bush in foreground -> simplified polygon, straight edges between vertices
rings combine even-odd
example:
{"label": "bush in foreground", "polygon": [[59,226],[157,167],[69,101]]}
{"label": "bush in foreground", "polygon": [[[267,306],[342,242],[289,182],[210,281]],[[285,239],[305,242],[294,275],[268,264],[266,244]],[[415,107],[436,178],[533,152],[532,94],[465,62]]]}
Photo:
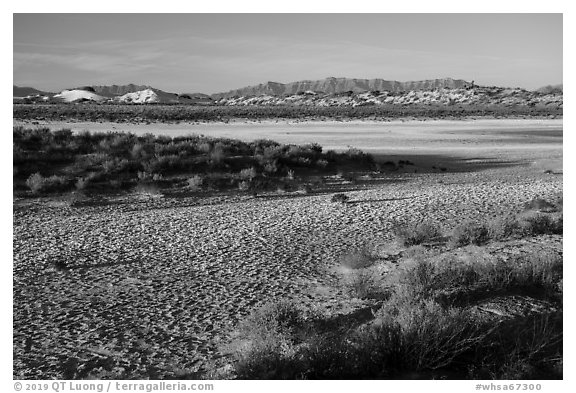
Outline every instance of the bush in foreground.
{"label": "bush in foreground", "polygon": [[546,234],[563,234],[563,219],[562,215],[551,215],[539,213],[529,212],[523,214],[518,217],[519,226],[523,234],[532,236]]}
{"label": "bush in foreground", "polygon": [[449,240],[449,245],[456,247],[472,244],[477,245],[482,245],[486,243],[490,240],[490,233],[485,223],[473,221],[469,221],[457,226],[453,231]]}
{"label": "bush in foreground", "polygon": [[69,182],[63,177],[54,175],[49,177],[44,177],[39,173],[34,173],[26,180],[26,184],[34,194],[46,193],[51,192],[61,191],[67,187]]}
{"label": "bush in foreground", "polygon": [[398,224],[394,226],[392,231],[397,239],[405,246],[412,246],[437,240],[442,236],[442,232],[434,222],[427,220],[428,221],[405,223],[407,224]]}
{"label": "bush in foreground", "polygon": [[[399,305],[389,304],[378,311],[374,320],[356,329],[339,329],[327,332],[321,329],[322,323],[310,323],[313,328],[302,341],[293,334],[276,330],[273,336],[254,335],[247,339],[248,344],[237,351],[234,366],[235,378],[247,379],[377,379],[490,378],[528,379],[555,378],[561,377],[561,372],[552,370],[562,353],[561,312],[553,315],[519,321],[510,321],[499,324],[481,317],[469,311],[457,308],[445,307],[433,301],[428,300]],[[271,344],[264,346],[254,346],[254,341],[259,342],[265,340]]]}
{"label": "bush in foreground", "polygon": [[433,257],[417,258],[403,262],[403,266],[387,276],[384,285],[392,291],[396,297],[400,296],[406,299],[432,299],[448,304],[463,304],[474,298],[497,292],[509,291],[542,292],[553,297],[558,294],[558,285],[562,278],[562,269],[563,263],[561,255],[545,251],[508,260],[499,259],[478,249],[470,249],[467,253],[440,255]]}
{"label": "bush in foreground", "polygon": [[562,338],[562,311],[553,311],[547,314],[497,320],[481,315],[466,305],[472,294],[507,290],[517,293],[517,289],[545,289],[555,296],[559,294],[562,276],[562,259],[559,255],[544,252],[504,262],[473,249],[466,255],[417,258],[382,284],[390,293],[379,310],[374,313],[372,321],[355,326],[353,319],[348,321],[349,326],[335,327],[326,316],[316,315],[312,317],[302,307],[292,303],[274,303],[254,312],[241,332],[242,345],[237,345],[235,367],[236,377],[249,379],[270,378],[303,379],[426,378],[530,379],[561,378]]}

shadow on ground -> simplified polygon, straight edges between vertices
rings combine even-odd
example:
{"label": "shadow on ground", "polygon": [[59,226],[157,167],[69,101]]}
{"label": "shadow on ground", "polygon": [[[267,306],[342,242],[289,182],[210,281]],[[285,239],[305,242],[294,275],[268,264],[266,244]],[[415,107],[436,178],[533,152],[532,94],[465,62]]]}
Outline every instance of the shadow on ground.
{"label": "shadow on ground", "polygon": [[[382,165],[388,162],[392,162],[398,164],[398,172],[405,173],[431,173],[454,172],[476,172],[489,169],[510,167],[525,166],[531,163],[527,160],[504,160],[491,157],[474,156],[470,157],[453,156],[440,154],[374,154],[375,160]],[[410,163],[407,166],[406,162]]]}

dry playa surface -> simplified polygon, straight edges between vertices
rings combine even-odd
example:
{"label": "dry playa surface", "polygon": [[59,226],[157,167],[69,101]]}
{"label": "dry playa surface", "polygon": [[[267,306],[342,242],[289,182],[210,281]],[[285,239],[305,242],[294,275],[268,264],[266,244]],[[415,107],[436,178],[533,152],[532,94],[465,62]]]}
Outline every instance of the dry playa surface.
{"label": "dry playa surface", "polygon": [[[531,149],[514,150],[521,164],[467,172],[391,174],[388,182],[350,188],[348,204],[331,203],[331,194],[266,194],[255,197],[242,194],[199,198],[137,198],[127,196],[100,206],[73,207],[53,199],[15,201],[13,215],[14,379],[86,378],[108,369],[112,377],[167,378],[195,375],[213,361],[227,362],[226,344],[238,323],[256,307],[272,300],[292,298],[306,304],[315,304],[333,313],[345,313],[363,306],[363,301],[350,298],[343,290],[333,269],[342,254],[354,247],[384,244],[392,240],[391,227],[395,221],[432,219],[448,229],[467,219],[479,219],[503,215],[534,197],[549,198],[563,191],[562,173],[542,173],[548,157],[562,157],[561,140],[542,152]],[[524,240],[508,250],[551,248],[561,252],[562,240],[557,236]],[[492,158],[505,159],[498,151]]]}
{"label": "dry playa surface", "polygon": [[[255,307],[271,300],[293,298],[309,304],[321,304],[334,312],[358,306],[340,291],[330,270],[346,250],[364,244],[377,244],[390,239],[391,221],[434,219],[449,227],[458,221],[501,214],[536,196],[545,198],[562,191],[562,176],[497,180],[502,173],[445,174],[440,185],[436,175],[412,176],[385,187],[351,192],[351,204],[345,205],[332,203],[328,195],[272,199],[237,199],[211,205],[172,206],[161,200],[94,208],[71,208],[45,205],[14,212],[14,378],[63,378],[61,364],[72,357],[86,363],[95,356],[111,358],[129,374],[149,375],[155,369],[159,377],[173,376],[178,369],[195,371],[207,361],[224,355],[219,349],[237,323]],[[64,261],[71,269],[61,271],[54,268],[55,261]]]}

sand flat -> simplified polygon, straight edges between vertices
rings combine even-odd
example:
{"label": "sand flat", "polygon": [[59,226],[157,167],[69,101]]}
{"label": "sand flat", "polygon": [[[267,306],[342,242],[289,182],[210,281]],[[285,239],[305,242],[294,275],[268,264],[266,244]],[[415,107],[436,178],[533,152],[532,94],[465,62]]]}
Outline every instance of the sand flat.
{"label": "sand flat", "polygon": [[483,148],[488,149],[516,149],[523,145],[548,149],[561,149],[563,119],[479,119],[474,120],[395,120],[387,122],[365,121],[338,122],[334,121],[273,121],[251,122],[234,121],[227,123],[180,123],[176,124],[156,123],[146,124],[63,122],[40,122],[32,126],[30,122],[15,121],[14,124],[38,127],[46,126],[52,129],[68,128],[78,132],[85,130],[102,132],[113,131],[131,132],[140,135],[151,133],[157,135],[180,136],[192,134],[200,134],[216,137],[236,138],[246,141],[252,141],[258,139],[270,139],[283,143],[319,143],[326,149],[340,150],[352,146],[375,153],[384,153],[390,149],[398,152],[421,151],[432,149],[445,152],[460,149],[465,153],[471,146],[475,149]]}
{"label": "sand flat", "polygon": [[[19,379],[60,378],[57,359],[76,357],[85,362],[91,359],[93,348],[110,352],[117,365],[133,364],[144,370],[151,365],[160,365],[160,377],[173,377],[171,363],[176,361],[179,367],[193,370],[222,355],[222,347],[238,322],[257,306],[272,300],[292,298],[311,304],[320,304],[334,311],[350,306],[350,300],[334,286],[335,276],[329,272],[342,253],[354,247],[390,241],[392,221],[432,219],[448,229],[467,219],[481,219],[506,214],[533,197],[550,198],[563,191],[563,175],[544,173],[562,160],[562,122],[512,121],[450,122],[420,122],[403,126],[400,121],[389,131],[393,136],[386,139],[388,123],[329,125],[294,124],[297,134],[286,133],[291,125],[266,126],[213,124],[196,126],[206,134],[228,133],[253,139],[268,129],[267,138],[296,143],[306,142],[304,135],[345,148],[348,141],[346,126],[365,136],[354,145],[359,147],[380,141],[372,150],[400,158],[407,156],[404,150],[450,168],[447,172],[390,174],[388,181],[344,186],[351,202],[345,205],[331,202],[331,192],[292,195],[269,193],[255,197],[245,195],[203,202],[202,198],[126,200],[106,205],[76,208],[50,199],[30,201],[26,207],[15,203],[13,219],[14,289],[14,377]],[[61,259],[72,268],[67,272],[55,271],[51,266]],[[174,129],[160,123],[136,129]],[[561,248],[561,239],[538,241]],[[102,125],[84,126],[93,131]]]}

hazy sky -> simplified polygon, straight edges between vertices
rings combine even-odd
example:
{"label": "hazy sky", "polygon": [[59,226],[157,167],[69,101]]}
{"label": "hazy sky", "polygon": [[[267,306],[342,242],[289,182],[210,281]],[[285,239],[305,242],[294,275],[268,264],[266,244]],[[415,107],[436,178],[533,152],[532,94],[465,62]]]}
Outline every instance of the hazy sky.
{"label": "hazy sky", "polygon": [[14,14],[14,84],[52,91],[83,85],[143,83],[172,92],[194,92],[215,93],[269,81],[286,82],[329,77],[374,78],[403,81],[449,77],[474,81],[478,84],[534,88],[562,82],[562,14]]}

